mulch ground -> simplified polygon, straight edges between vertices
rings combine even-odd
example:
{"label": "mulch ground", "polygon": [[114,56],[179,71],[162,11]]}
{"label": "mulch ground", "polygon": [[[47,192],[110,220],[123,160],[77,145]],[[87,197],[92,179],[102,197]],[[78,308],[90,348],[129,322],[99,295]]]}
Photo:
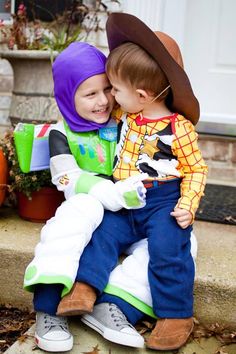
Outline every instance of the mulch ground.
{"label": "mulch ground", "polygon": [[[27,310],[22,310],[6,305],[0,305],[0,354],[4,353],[17,339],[23,342],[27,338],[24,334],[35,322],[35,313]],[[227,354],[227,345],[231,344],[236,343],[236,331],[232,330],[220,325],[217,323],[206,326],[201,325],[196,319],[194,319],[195,323],[194,330],[189,339],[189,341],[198,341],[202,338],[207,338],[214,337],[219,340],[221,344],[217,350],[214,354]],[[156,323],[151,323],[148,321],[141,321],[136,327],[139,332],[143,335],[145,335],[152,330]],[[95,346],[93,352],[88,353],[99,354],[98,346]]]}
{"label": "mulch ground", "polygon": [[20,339],[24,340],[24,334],[35,322],[35,313],[27,310],[20,310],[16,308],[10,306],[4,305],[6,306],[0,305],[0,354],[4,353],[16,340],[20,338]]}

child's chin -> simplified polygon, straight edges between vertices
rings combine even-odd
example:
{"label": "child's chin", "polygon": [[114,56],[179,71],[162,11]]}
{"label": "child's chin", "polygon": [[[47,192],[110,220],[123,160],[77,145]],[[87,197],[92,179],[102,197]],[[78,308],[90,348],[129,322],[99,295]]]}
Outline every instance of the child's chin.
{"label": "child's chin", "polygon": [[102,124],[107,122],[109,120],[109,116],[105,117],[98,118],[96,119],[96,123]]}
{"label": "child's chin", "polygon": [[129,111],[126,107],[122,106],[120,106],[121,110],[124,112],[129,112]]}

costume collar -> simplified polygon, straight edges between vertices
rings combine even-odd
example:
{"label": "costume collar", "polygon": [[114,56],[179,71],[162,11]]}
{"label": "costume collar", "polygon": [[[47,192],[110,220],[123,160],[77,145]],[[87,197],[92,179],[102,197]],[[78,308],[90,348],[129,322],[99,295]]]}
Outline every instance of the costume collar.
{"label": "costume collar", "polygon": [[148,123],[156,123],[160,121],[168,119],[171,120],[175,119],[178,114],[176,113],[170,114],[172,115],[162,117],[160,118],[152,119],[144,117],[143,117],[142,113],[139,113],[135,119],[136,124],[139,126],[146,125]]}

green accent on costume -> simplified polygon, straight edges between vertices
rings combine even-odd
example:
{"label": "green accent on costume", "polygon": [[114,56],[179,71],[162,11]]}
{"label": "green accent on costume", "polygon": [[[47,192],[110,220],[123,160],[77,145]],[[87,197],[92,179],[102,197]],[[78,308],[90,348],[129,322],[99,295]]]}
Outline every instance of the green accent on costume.
{"label": "green accent on costume", "polygon": [[20,167],[22,171],[22,172],[27,173],[30,171],[31,159],[33,142],[34,138],[34,124],[20,124],[18,130],[14,130],[14,133],[13,133],[16,150],[19,162]]}
{"label": "green accent on costume", "polygon": [[140,205],[140,201],[138,197],[137,198],[137,194],[136,191],[127,191],[129,192],[125,192],[123,195],[124,198],[127,206],[129,207],[133,207],[138,206]]}
{"label": "green accent on costume", "polygon": [[69,145],[71,152],[75,158],[80,168],[86,171],[111,176],[113,171],[113,164],[115,151],[117,140],[117,127],[113,125],[102,128],[98,130],[87,132],[72,132],[69,128],[65,121],[64,123],[65,129]]}
{"label": "green accent on costume", "polygon": [[25,275],[25,279],[28,281],[33,278],[34,278],[35,274],[36,276],[37,271],[37,267],[36,266],[33,266],[29,267],[26,271]]}
{"label": "green accent on costume", "polygon": [[[26,290],[30,292],[34,292],[35,289],[35,285],[42,284],[60,284],[64,285],[61,296],[63,297],[65,295],[69,293],[73,285],[73,282],[71,278],[64,276],[47,276],[41,275],[43,276],[40,276],[33,281],[32,281],[30,285],[26,285],[25,282],[23,288]],[[27,277],[24,278],[27,280]]]}
{"label": "green accent on costume", "polygon": [[146,314],[151,317],[156,319],[157,317],[154,313],[152,307],[151,307],[129,293],[117,287],[110,284],[108,284],[104,290],[104,292],[109,294],[114,295],[124,300],[142,312]]}
{"label": "green accent on costume", "polygon": [[87,173],[82,173],[76,182],[75,189],[76,194],[79,193],[89,193],[90,189],[96,184],[104,180],[105,179],[97,176],[91,175]]}

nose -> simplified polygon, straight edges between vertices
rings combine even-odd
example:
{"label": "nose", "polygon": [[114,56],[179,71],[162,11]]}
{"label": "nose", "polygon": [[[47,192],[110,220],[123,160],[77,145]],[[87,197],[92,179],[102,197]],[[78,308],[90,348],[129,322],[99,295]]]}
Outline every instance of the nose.
{"label": "nose", "polygon": [[101,93],[99,96],[99,103],[102,107],[102,105],[106,105],[108,103],[108,99],[105,93]]}
{"label": "nose", "polygon": [[113,87],[112,86],[111,93],[114,97],[115,95],[115,91]]}

